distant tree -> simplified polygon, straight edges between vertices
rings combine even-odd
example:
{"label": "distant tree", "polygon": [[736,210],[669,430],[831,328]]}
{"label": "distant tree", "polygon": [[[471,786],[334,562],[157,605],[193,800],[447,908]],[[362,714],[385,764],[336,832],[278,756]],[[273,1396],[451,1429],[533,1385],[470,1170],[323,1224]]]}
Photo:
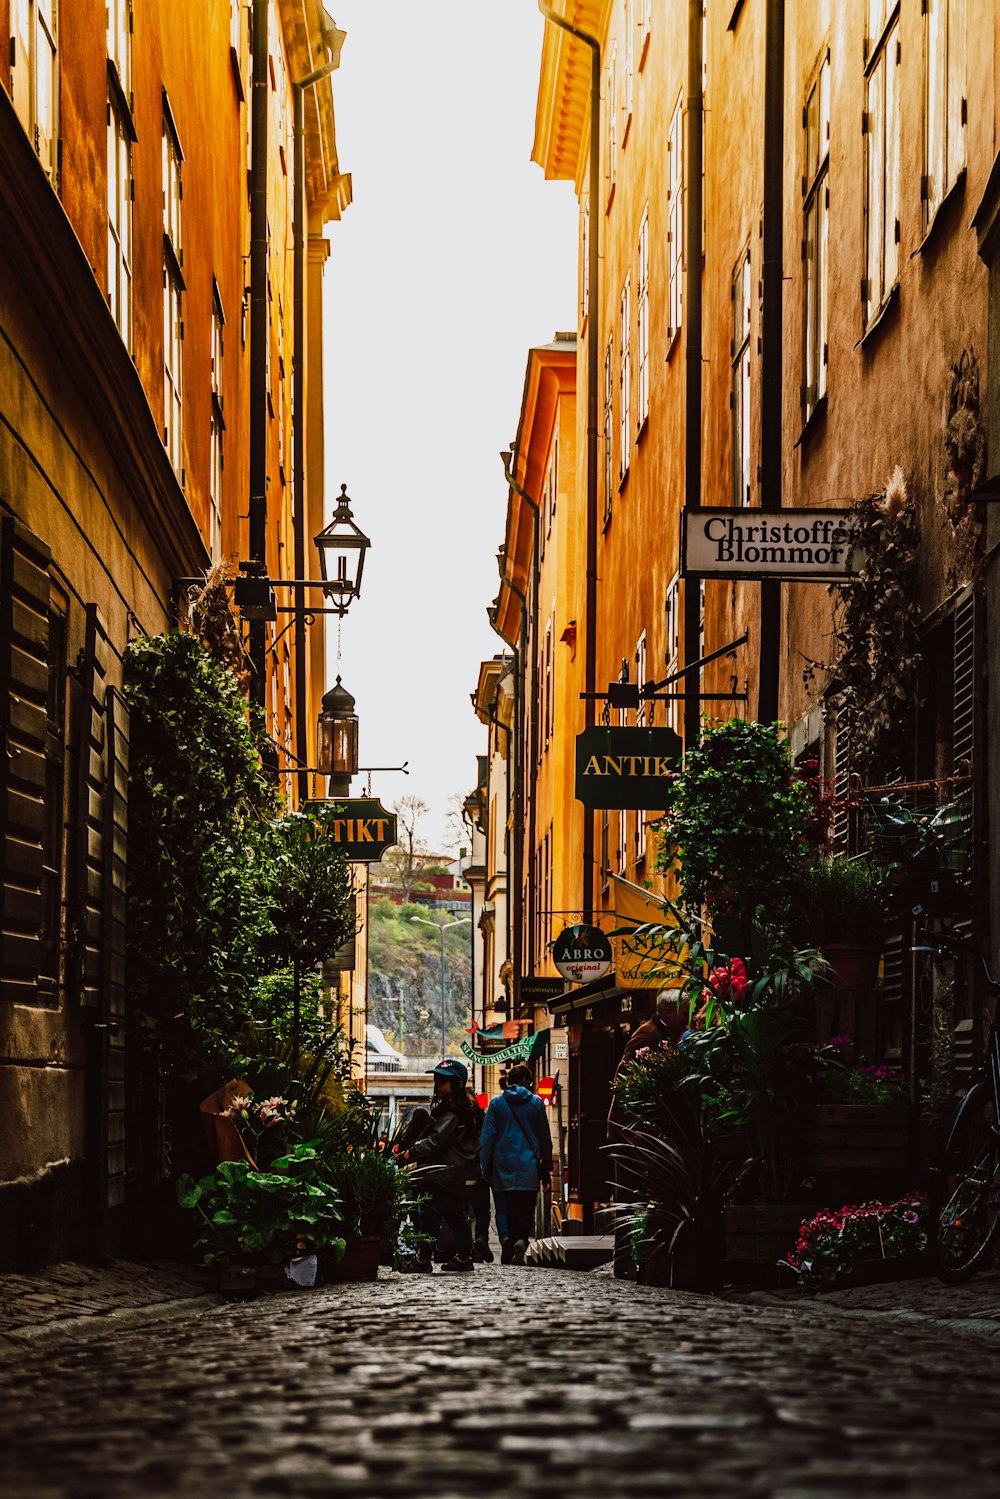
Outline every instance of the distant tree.
{"label": "distant tree", "polygon": [[421,825],[431,808],[418,796],[408,793],[393,804],[398,830],[398,843],[382,860],[382,869],[400,890],[404,901],[409,901],[423,867],[430,857],[426,842],[421,833]]}

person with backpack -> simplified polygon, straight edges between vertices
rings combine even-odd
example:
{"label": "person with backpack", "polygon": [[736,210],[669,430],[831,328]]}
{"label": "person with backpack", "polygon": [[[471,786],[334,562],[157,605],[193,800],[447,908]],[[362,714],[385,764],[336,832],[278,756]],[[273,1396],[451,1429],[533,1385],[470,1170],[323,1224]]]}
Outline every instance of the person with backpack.
{"label": "person with backpack", "polygon": [[424,1239],[416,1255],[404,1266],[408,1273],[433,1273],[433,1251],[444,1224],[450,1230],[454,1247],[451,1257],[440,1266],[443,1272],[469,1272],[473,1271],[471,1228],[469,1218],[469,1200],[479,1178],[478,1159],[482,1112],[467,1088],[468,1068],[455,1058],[445,1058],[433,1069],[434,1095],[424,1131],[399,1152],[398,1161],[416,1166],[413,1176],[414,1186],[424,1196],[417,1215],[417,1227]]}
{"label": "person with backpack", "polygon": [[503,1191],[507,1214],[508,1237],[502,1243],[501,1264],[523,1264],[532,1229],[535,1204],[539,1188],[550,1186],[552,1162],[551,1134],[544,1104],[532,1089],[532,1071],[526,1064],[518,1064],[509,1071],[506,1089],[490,1102],[481,1132],[480,1163],[484,1179]]}

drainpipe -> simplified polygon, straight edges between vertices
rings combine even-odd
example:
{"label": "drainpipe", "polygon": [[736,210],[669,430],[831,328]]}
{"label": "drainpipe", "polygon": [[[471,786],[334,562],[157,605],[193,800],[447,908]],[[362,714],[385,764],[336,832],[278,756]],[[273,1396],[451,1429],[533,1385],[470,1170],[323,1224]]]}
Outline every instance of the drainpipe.
{"label": "drainpipe", "polygon": [[[525,779],[530,776],[532,787],[528,809],[528,834],[529,866],[527,925],[527,970],[533,974],[536,956],[534,946],[536,894],[535,866],[536,814],[536,789],[539,740],[538,711],[538,634],[540,507],[513,475],[513,465],[516,461],[516,448],[514,454],[501,454],[507,482],[529,507],[532,513],[531,604],[520,595],[528,612],[532,644],[528,763],[525,769]],[[525,672],[523,699],[527,713],[527,672]],[[525,635],[525,654],[527,654],[527,635]]]}
{"label": "drainpipe", "polygon": [[[598,39],[572,25],[560,16],[543,0],[538,0],[539,11],[546,19],[591,49],[591,87],[589,165],[589,206],[590,222],[588,272],[589,294],[588,323],[588,383],[585,629],[585,727],[594,726],[596,711],[596,603],[598,512],[598,386],[600,299],[598,281],[599,272],[600,126],[600,87],[601,53]],[[582,887],[581,907],[585,923],[592,920],[595,819],[592,811],[584,811]]]}
{"label": "drainpipe", "polygon": [[[766,509],[782,508],[782,387],[784,36],[784,0],[767,0],[764,96],[764,158],[761,398],[761,506]],[[775,580],[764,580],[760,586],[761,632],[757,722],[770,723],[778,719],[781,636],[781,584]]]}
{"label": "drainpipe", "polygon": [[[326,64],[292,85],[293,107],[294,206],[293,221],[293,336],[295,353],[293,367],[293,489],[295,578],[307,578],[305,497],[304,492],[305,446],[305,247],[306,241],[304,92],[328,76],[340,65],[338,47]],[[307,697],[306,600],[304,587],[297,586],[294,591],[295,625],[295,680],[297,753],[301,769],[297,772],[299,805],[303,805],[309,798],[309,774],[306,768],[311,759],[308,734]]]}
{"label": "drainpipe", "polygon": [[[505,853],[504,872],[506,891],[506,959],[511,962],[512,970],[516,969],[513,959],[513,933],[516,928],[514,920],[515,896],[520,888],[519,877],[511,866],[511,858],[516,856],[517,840],[512,838],[513,847]],[[514,745],[515,737],[510,728],[496,719],[496,726],[503,729],[507,738],[506,764],[508,805],[504,809],[505,829],[508,821],[508,807],[516,795],[517,779],[517,770]],[[514,697],[514,715],[515,731],[519,722],[518,709],[521,673],[517,650],[513,651],[506,671],[501,677],[493,707],[499,702],[499,686],[509,672],[513,675]],[[510,648],[510,643],[501,633],[496,623],[496,611],[492,608],[486,611],[491,627],[503,643],[505,651]],[[513,817],[511,822],[518,827],[517,818]],[[522,609],[522,629],[524,621],[524,614]]]}
{"label": "drainpipe", "polygon": [[[703,0],[688,0],[688,78],[686,159],[688,171],[684,290],[685,353],[686,359],[685,463],[685,507],[688,512],[701,508],[702,462],[702,246],[703,200]],[[684,748],[694,747],[700,734],[700,668],[690,669],[702,654],[700,639],[700,578],[689,575],[684,579],[684,656],[687,673],[684,688]]]}
{"label": "drainpipe", "polygon": [[[267,439],[269,429],[266,382],[269,329],[267,288],[268,274],[267,210],[268,133],[268,0],[252,0],[251,177],[250,232],[250,395],[249,482],[249,561],[262,575],[267,573],[266,540],[267,498]],[[266,629],[264,621],[251,621],[249,628],[249,653],[252,671],[249,693],[251,702],[263,709],[266,699]]]}
{"label": "drainpipe", "polygon": [[[514,747],[510,753],[513,760],[512,789],[513,894],[510,955],[513,975],[513,1019],[519,1015],[520,1001],[520,958],[524,949],[525,917],[523,894],[524,859],[523,854],[523,761],[522,750],[524,737],[526,665],[524,645],[520,652],[514,653],[517,664],[515,683],[515,732],[511,739]],[[528,627],[528,603],[525,595],[511,579],[503,578],[504,585],[510,588],[521,601],[520,640],[526,643]],[[520,947],[515,961],[514,941],[520,937]]]}

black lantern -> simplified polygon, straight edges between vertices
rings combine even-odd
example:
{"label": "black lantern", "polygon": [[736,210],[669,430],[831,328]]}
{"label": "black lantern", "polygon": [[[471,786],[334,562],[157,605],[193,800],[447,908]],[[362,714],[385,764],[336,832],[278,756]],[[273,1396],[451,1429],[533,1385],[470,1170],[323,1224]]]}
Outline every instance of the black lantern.
{"label": "black lantern", "polygon": [[321,576],[324,582],[324,594],[338,615],[344,616],[352,600],[359,596],[365,555],[371,541],[354,522],[345,484],[341,484],[341,492],[331,523],[313,539],[319,554]]}
{"label": "black lantern", "polygon": [[339,674],[335,686],[325,694],[322,700],[322,710],[318,718],[317,760],[316,767],[319,772],[329,776],[329,794],[335,798],[345,798],[349,795],[351,778],[358,770],[358,720],[354,712],[355,699],[342,685]]}

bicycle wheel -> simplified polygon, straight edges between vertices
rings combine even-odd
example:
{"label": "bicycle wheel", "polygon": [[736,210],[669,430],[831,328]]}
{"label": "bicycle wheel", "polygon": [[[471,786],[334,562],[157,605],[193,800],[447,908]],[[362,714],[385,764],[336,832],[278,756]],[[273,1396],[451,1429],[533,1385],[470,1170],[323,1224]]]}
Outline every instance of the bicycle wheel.
{"label": "bicycle wheel", "polygon": [[968,1279],[984,1264],[1000,1227],[1000,1142],[995,1125],[991,1090],[983,1083],[976,1086],[964,1101],[952,1131],[938,1185],[932,1202],[933,1252],[937,1273],[945,1283],[956,1284]]}

